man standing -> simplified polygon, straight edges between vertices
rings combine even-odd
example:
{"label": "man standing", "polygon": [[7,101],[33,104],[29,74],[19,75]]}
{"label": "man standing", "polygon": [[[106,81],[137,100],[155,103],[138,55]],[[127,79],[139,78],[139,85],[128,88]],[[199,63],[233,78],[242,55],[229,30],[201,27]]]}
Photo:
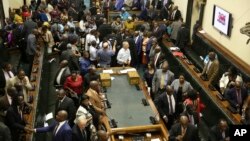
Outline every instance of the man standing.
{"label": "man standing", "polygon": [[73,126],[72,131],[72,140],[75,141],[88,141],[88,135],[89,137],[87,130],[86,132],[86,128],[88,121],[84,116],[81,116],[76,119],[76,124]]}
{"label": "man standing", "polygon": [[64,89],[61,89],[57,91],[57,97],[56,104],[55,113],[57,113],[59,111],[63,110],[67,111],[68,115],[68,120],[69,125],[73,126],[73,122],[75,118],[75,113],[76,111],[74,103],[72,99],[66,96],[66,93]]}
{"label": "man standing", "polygon": [[184,50],[184,48],[187,47],[188,44],[190,39],[189,29],[187,28],[185,23],[182,23],[182,24],[177,34],[176,42],[175,45],[181,49],[183,52]]}
{"label": "man standing", "polygon": [[102,67],[106,68],[104,67],[110,66],[111,61],[111,57],[115,54],[116,50],[116,45],[117,41],[115,41],[113,47],[111,51],[108,47],[109,47],[109,46],[108,42],[104,42],[102,45],[102,49],[98,50],[97,53],[98,66]]}
{"label": "man standing", "polygon": [[158,96],[166,90],[166,86],[171,84],[174,79],[174,73],[169,70],[167,69],[169,69],[168,62],[166,61],[164,61],[162,65],[162,69],[157,69],[153,77],[152,84],[152,91],[155,95],[155,98],[157,98],[157,96]]}
{"label": "man standing", "polygon": [[14,77],[14,75],[12,71],[11,72],[12,68],[12,65],[10,63],[6,63],[4,64],[2,69],[0,69],[0,95],[4,95],[5,94],[5,90],[6,86],[7,83],[10,78]]}
{"label": "man standing", "polygon": [[176,106],[176,99],[175,95],[173,95],[174,92],[171,86],[168,85],[166,88],[166,92],[162,93],[159,97],[156,98],[155,103],[156,106],[160,114],[160,115],[164,120],[168,129],[172,129],[171,128],[174,122],[176,115],[175,116]]}
{"label": "man standing", "polygon": [[215,82],[217,78],[219,71],[219,62],[216,58],[216,54],[213,52],[209,52],[209,62],[204,66],[203,71],[201,75],[201,77],[204,77],[206,81],[207,80],[209,81],[209,85],[212,85],[218,82]]}
{"label": "man standing", "polygon": [[198,133],[198,129],[194,125],[190,124],[187,116],[185,115],[181,115],[180,118],[179,122],[173,125],[173,126],[169,132],[169,141],[200,141]]}
{"label": "man standing", "polygon": [[66,111],[62,110],[60,112],[59,110],[56,116],[56,122],[46,127],[36,128],[37,129],[32,129],[33,132],[40,133],[49,132],[53,131],[52,141],[72,141],[72,130],[67,121],[68,115],[68,113]]}
{"label": "man standing", "polygon": [[117,57],[117,63],[121,66],[129,66],[131,61],[131,56],[129,48],[129,44],[128,41],[124,41],[122,44],[123,46],[119,51]]}
{"label": "man standing", "polygon": [[60,63],[60,67],[56,74],[54,82],[54,86],[60,86],[62,87],[67,77],[71,74],[70,70],[68,66],[68,61],[66,60],[62,60]]}

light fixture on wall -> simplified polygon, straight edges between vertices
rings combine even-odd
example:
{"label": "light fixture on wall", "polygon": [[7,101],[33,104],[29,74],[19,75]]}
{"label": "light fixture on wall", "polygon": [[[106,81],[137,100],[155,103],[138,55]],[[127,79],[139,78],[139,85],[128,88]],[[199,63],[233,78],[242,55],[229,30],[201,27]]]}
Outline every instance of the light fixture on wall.
{"label": "light fixture on wall", "polygon": [[246,43],[247,45],[250,41],[250,22],[247,22],[244,27],[240,28],[240,33],[243,34],[247,35],[249,38]]}

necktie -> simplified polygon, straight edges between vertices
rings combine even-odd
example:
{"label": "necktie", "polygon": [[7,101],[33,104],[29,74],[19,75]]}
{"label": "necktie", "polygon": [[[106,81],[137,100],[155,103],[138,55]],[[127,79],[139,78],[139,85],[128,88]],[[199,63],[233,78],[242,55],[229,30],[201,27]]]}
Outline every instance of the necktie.
{"label": "necktie", "polygon": [[9,77],[9,78],[13,78],[12,77],[9,71],[7,71],[7,73]]}
{"label": "necktie", "polygon": [[63,101],[59,100],[58,107],[56,108],[59,108],[62,102]]}
{"label": "necktie", "polygon": [[18,107],[18,112],[21,118],[22,119],[23,119],[22,110],[22,108],[20,107]]}
{"label": "necktie", "polygon": [[166,74],[162,74],[160,84],[160,89],[163,89],[165,84],[165,79],[164,81],[165,75]]}
{"label": "necktie", "polygon": [[170,112],[168,113],[173,114],[173,108],[171,95],[167,96],[169,97],[170,111]]}
{"label": "necktie", "polygon": [[184,136],[186,132],[186,130],[187,128],[182,126],[182,131],[181,135]]}
{"label": "necktie", "polygon": [[242,104],[241,91],[240,90],[237,90],[236,94],[237,92],[237,101],[240,106]]}
{"label": "necktie", "polygon": [[53,134],[56,135],[56,132],[59,126],[59,124],[58,122],[54,129]]}

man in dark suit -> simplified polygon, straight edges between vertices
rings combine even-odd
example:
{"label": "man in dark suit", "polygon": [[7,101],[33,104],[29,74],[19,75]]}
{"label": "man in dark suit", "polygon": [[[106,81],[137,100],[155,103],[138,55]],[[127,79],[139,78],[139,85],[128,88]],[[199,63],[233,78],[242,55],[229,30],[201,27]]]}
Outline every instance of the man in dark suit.
{"label": "man in dark suit", "polygon": [[75,141],[88,141],[88,132],[86,131],[86,127],[88,123],[88,120],[84,117],[86,116],[81,116],[76,119],[76,124],[73,126],[72,131],[72,140]]}
{"label": "man in dark suit", "polygon": [[134,38],[135,46],[136,54],[138,57],[137,56],[138,59],[136,61],[136,67],[139,67],[141,60],[140,53],[141,55],[142,48],[142,44],[143,38],[140,34],[139,36],[139,31],[135,31],[134,34]]}
{"label": "man in dark suit", "polygon": [[165,59],[165,55],[164,54],[161,50],[161,47],[157,45],[157,47],[155,49],[155,53],[153,61],[155,69],[160,69],[161,66]]}
{"label": "man in dark suit", "polygon": [[174,21],[179,20],[177,19],[181,18],[181,13],[179,9],[178,10],[178,6],[175,6],[173,9],[171,16],[171,20]]}
{"label": "man in dark suit", "polygon": [[158,111],[159,111],[160,115],[164,120],[168,129],[170,129],[172,126],[174,122],[176,115],[175,116],[176,106],[176,99],[175,95],[173,95],[174,92],[171,86],[168,85],[166,88],[166,92],[162,93],[160,96],[156,98],[155,103],[156,106]]}
{"label": "man in dark suit", "polygon": [[54,86],[63,86],[64,83],[67,77],[71,74],[70,70],[68,66],[68,61],[66,60],[62,60],[64,61],[61,61],[59,70],[57,71],[54,82]]}
{"label": "man in dark suit", "polygon": [[60,112],[59,110],[56,116],[56,122],[46,127],[36,128],[37,129],[32,129],[33,132],[40,133],[49,132],[53,131],[52,141],[72,141],[72,130],[67,121],[68,115],[68,113],[66,111],[62,110]]}
{"label": "man in dark suit", "polygon": [[4,120],[1,116],[0,118],[0,140],[3,141],[11,141],[11,136],[9,128],[5,125],[3,121]]}
{"label": "man in dark suit", "polygon": [[61,88],[61,90],[60,88],[57,92],[57,97],[58,97],[56,101],[56,105],[55,112],[56,113],[59,111],[63,110],[67,111],[68,115],[68,118],[69,124],[72,128],[74,123],[73,122],[75,118],[75,115],[76,109],[74,105],[74,101],[70,98],[66,96],[66,94],[65,90]]}
{"label": "man in dark suit", "polygon": [[0,97],[0,113],[1,113],[7,110],[12,104],[14,97],[15,99],[17,95],[17,91],[15,87],[8,87],[7,90],[7,92],[4,96]]}
{"label": "man in dark suit", "polygon": [[211,130],[211,141],[230,141],[229,134],[229,129],[227,121],[223,119],[220,119],[218,124],[212,127]]}
{"label": "man in dark suit", "polygon": [[241,111],[244,102],[247,98],[248,94],[246,89],[243,86],[242,88],[242,84],[238,81],[235,82],[235,87],[230,89],[226,94],[226,97],[232,107],[233,106],[235,108],[241,113],[242,109]]}
{"label": "man in dark suit", "polygon": [[14,100],[12,105],[8,108],[6,116],[6,125],[10,128],[12,139],[12,141],[18,141],[23,138],[22,134],[23,135],[25,131],[29,131],[29,129],[26,125],[26,123],[24,117],[25,112],[24,109],[24,97],[21,95],[17,97],[18,98]]}
{"label": "man in dark suit", "polygon": [[185,114],[189,119],[189,123],[196,126],[197,127],[199,123],[199,119],[200,121],[199,116],[199,115],[197,111],[195,110],[193,105],[191,104],[190,104],[186,106],[186,110],[182,113]]}
{"label": "man in dark suit", "polygon": [[189,30],[188,28],[187,28],[185,23],[183,23],[180,28],[177,34],[176,43],[175,45],[181,49],[183,52],[184,50],[184,48],[187,47],[187,46],[189,42],[190,37]]}
{"label": "man in dark suit", "polygon": [[110,24],[109,25],[106,18],[104,18],[102,19],[102,23],[98,28],[98,30],[100,34],[100,37],[99,35],[101,42],[103,39],[103,38],[112,33],[112,28]]}
{"label": "man in dark suit", "polygon": [[193,125],[189,123],[188,117],[185,115],[181,115],[180,117],[180,121],[172,126],[172,127],[169,132],[169,141],[200,141],[198,133],[198,129]]}

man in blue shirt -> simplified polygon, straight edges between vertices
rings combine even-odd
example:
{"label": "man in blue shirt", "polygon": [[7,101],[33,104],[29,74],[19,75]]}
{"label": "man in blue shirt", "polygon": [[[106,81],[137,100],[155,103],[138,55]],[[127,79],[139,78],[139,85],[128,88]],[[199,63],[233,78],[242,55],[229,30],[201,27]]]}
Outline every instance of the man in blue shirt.
{"label": "man in blue shirt", "polygon": [[104,42],[103,45],[102,49],[98,50],[97,53],[98,66],[100,67],[104,67],[104,68],[110,65],[111,61],[111,57],[115,54],[116,50],[116,45],[117,41],[115,41],[113,46],[112,50],[107,47],[109,46],[108,42]]}

